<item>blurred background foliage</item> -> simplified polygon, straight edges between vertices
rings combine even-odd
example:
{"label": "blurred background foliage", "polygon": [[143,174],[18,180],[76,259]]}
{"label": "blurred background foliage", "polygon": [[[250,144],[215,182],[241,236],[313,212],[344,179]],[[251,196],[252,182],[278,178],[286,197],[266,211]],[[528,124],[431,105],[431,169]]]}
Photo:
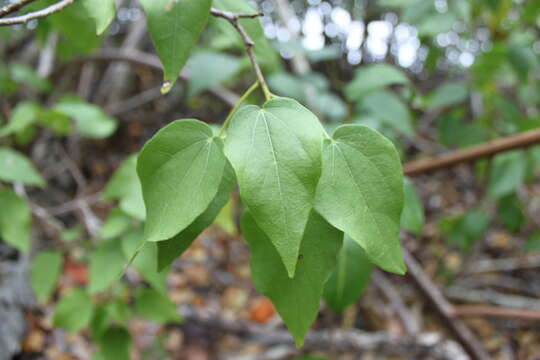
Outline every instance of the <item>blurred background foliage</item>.
{"label": "blurred background foliage", "polygon": [[[41,311],[28,321],[29,335],[46,338],[37,344],[8,339],[5,346],[12,353],[38,353],[57,359],[62,353],[86,359],[95,347],[82,340],[58,346],[47,321],[72,333],[84,329],[98,346],[95,359],[126,359],[142,325],[132,319],[141,317],[162,325],[181,321],[175,305],[224,302],[225,314],[258,322],[262,304],[246,283],[246,248],[235,242],[239,204],[233,199],[217,218],[217,224],[186,257],[164,272],[157,273],[156,247],[146,246],[121,283],[116,280],[140,239],[145,210],[135,169],[137,151],[158,128],[177,118],[198,118],[218,127],[237,98],[254,80],[248,59],[236,31],[222,19],[212,18],[179,81],[168,95],[160,96],[161,72],[146,30],[142,11],[137,1],[119,0],[117,16],[104,36],[95,36],[95,25],[80,1],[50,17],[21,26],[0,27],[0,237],[8,245],[0,256],[10,262],[12,251],[22,253],[16,259],[31,267],[31,284]],[[233,7],[240,12],[262,10],[261,25],[251,22],[244,24],[256,43],[255,50],[273,93],[297,99],[318,115],[330,132],[341,123],[363,124],[378,130],[395,142],[404,163],[536,128],[540,125],[540,0],[386,0],[374,1],[270,0],[250,1],[214,0],[214,6]],[[408,246],[426,259],[427,268],[437,281],[455,285],[475,260],[535,253],[539,249],[540,188],[538,184],[539,147],[530,147],[406,182],[402,227],[407,239],[417,236]],[[371,265],[347,260],[363,258],[362,249],[346,240],[337,267],[324,293],[329,307],[339,313],[355,302],[369,282]],[[168,333],[154,331],[158,340],[153,346],[136,345],[136,357],[164,358],[177,328]],[[537,333],[528,348],[518,338],[509,347],[523,359],[540,347]],[[512,274],[538,291],[540,285],[531,272]],[[339,292],[339,271],[348,266],[348,293]],[[233,287],[242,306],[235,308],[223,294]],[[339,320],[323,314],[322,326],[339,326]],[[23,9],[29,12],[54,2],[40,0]],[[185,273],[185,268],[194,263],[199,274]],[[260,104],[262,97],[254,93],[248,101]],[[210,355],[219,346],[206,344]],[[369,321],[355,319],[354,324],[364,325]],[[233,354],[242,346],[226,350]]]}

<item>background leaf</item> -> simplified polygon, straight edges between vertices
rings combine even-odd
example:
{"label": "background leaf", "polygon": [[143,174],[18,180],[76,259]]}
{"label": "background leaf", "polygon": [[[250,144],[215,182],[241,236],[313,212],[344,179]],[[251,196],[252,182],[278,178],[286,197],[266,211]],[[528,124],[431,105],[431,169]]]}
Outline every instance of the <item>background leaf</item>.
{"label": "background leaf", "polygon": [[0,190],[0,238],[20,251],[24,252],[28,252],[30,248],[31,234],[31,213],[30,208],[24,199],[20,198],[14,191],[5,188]]}
{"label": "background leaf", "polygon": [[36,295],[37,299],[40,303],[46,303],[54,291],[62,269],[63,260],[61,252],[44,251],[40,253],[33,259],[31,269],[31,281],[32,287]]}
{"label": "background leaf", "polygon": [[138,290],[135,301],[135,311],[141,316],[160,324],[166,324],[170,322],[175,322],[177,323],[181,321],[181,317],[175,305],[165,295],[150,288],[143,288]]}
{"label": "background leaf", "polygon": [[54,325],[63,328],[69,332],[76,332],[88,325],[92,317],[93,311],[93,305],[90,297],[87,292],[76,287],[64,296],[57,305],[54,313],[53,320]]}
{"label": "background leaf", "polygon": [[45,181],[36,170],[30,160],[20,153],[7,147],[0,147],[0,181],[4,181],[13,183],[15,182],[19,182],[26,185],[33,185],[41,187],[45,185]]}
{"label": "background leaf", "polygon": [[396,84],[403,85],[407,85],[409,81],[405,74],[400,70],[392,65],[384,64],[373,64],[360,67],[354,74],[354,78],[347,86],[345,90],[348,99],[351,100],[359,101],[368,93],[372,91],[381,89],[387,86]]}
{"label": "background leaf", "polygon": [[103,33],[114,19],[116,12],[116,0],[83,0],[82,3],[88,13],[94,20],[96,24],[96,32],[98,36]]}
{"label": "background leaf", "polygon": [[325,285],[324,292],[324,297],[325,301],[332,310],[337,313],[341,313],[345,308],[357,301],[365,288],[369,283],[371,274],[374,267],[367,257],[364,250],[353,240],[346,235],[342,247],[339,253],[336,266]]}
{"label": "background leaf", "polygon": [[90,255],[90,281],[88,291],[92,294],[105,290],[113,283],[118,280],[125,264],[125,260],[120,241],[115,239],[102,242]]}

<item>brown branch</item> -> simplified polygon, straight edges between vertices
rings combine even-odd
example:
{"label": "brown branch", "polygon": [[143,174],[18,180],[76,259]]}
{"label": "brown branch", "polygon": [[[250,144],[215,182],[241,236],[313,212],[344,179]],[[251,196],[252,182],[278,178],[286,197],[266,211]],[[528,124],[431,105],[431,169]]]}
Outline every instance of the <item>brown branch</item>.
{"label": "brown branch", "polygon": [[531,321],[540,321],[540,311],[529,310],[525,309],[519,309],[504,307],[484,305],[462,305],[460,306],[454,306],[454,315],[461,317],[475,317],[482,316],[480,317],[488,316],[486,317],[507,318]]}
{"label": "brown branch", "polygon": [[36,1],[37,0],[19,0],[19,1],[9,4],[1,8],[0,9],[0,17],[10,14],[17,11],[28,4],[29,4]]}
{"label": "brown branch", "polygon": [[409,162],[404,165],[404,174],[411,176],[426,173],[436,170],[453,166],[460,163],[471,162],[483,158],[489,157],[501,152],[527,147],[536,144],[540,143],[540,129],[535,129],[488,142],[487,143],[465,149],[452,152],[437,157]]}
{"label": "brown branch", "polygon": [[271,98],[272,95],[265,80],[264,76],[256,58],[253,48],[255,44],[238,20],[244,18],[255,18],[263,15],[262,13],[250,14],[233,13],[212,8],[211,13],[213,16],[225,19],[235,28],[240,35],[245,46],[247,53],[262,89],[267,100]]}
{"label": "brown branch", "polygon": [[23,15],[9,18],[0,19],[0,26],[7,26],[19,24],[24,24],[32,20],[43,18],[51,15],[62,10],[70,5],[77,0],[62,0],[50,6],[40,10]]}
{"label": "brown branch", "polygon": [[465,349],[472,359],[481,360],[488,360],[491,358],[484,349],[481,343],[466,325],[460,320],[455,318],[455,312],[453,307],[445,298],[437,287],[423,270],[420,265],[406,249],[403,249],[404,253],[404,257],[408,270],[407,274],[413,281],[422,293],[435,309],[446,325],[460,343]]}

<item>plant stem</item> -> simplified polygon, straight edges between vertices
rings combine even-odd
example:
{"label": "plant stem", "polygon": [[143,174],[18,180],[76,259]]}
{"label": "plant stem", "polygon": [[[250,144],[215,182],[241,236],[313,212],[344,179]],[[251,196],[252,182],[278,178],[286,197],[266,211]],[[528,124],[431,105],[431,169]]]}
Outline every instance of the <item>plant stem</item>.
{"label": "plant stem", "polygon": [[224,122],[219,132],[218,137],[222,137],[231,120],[233,116],[246,99],[251,95],[254,90],[256,90],[260,83],[261,82],[257,81],[252,85],[251,85],[241,97],[231,110]]}
{"label": "plant stem", "polygon": [[270,91],[266,82],[263,74],[254,52],[253,47],[255,44],[243,27],[239,22],[240,19],[245,18],[255,18],[262,15],[261,13],[249,14],[234,13],[211,8],[211,15],[225,19],[235,28],[240,35],[246,47],[246,51],[264,94],[266,101],[271,99],[275,96]]}

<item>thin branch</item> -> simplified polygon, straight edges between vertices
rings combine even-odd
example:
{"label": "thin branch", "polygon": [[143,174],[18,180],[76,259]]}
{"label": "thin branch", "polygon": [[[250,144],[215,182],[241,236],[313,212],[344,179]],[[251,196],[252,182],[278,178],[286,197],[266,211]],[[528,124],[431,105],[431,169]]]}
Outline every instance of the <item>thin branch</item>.
{"label": "thin branch", "polygon": [[43,18],[51,15],[62,10],[70,5],[77,0],[62,0],[46,8],[33,12],[24,15],[8,18],[0,19],[0,26],[7,26],[19,24],[24,24],[32,20]]}
{"label": "thin branch", "polygon": [[540,311],[525,309],[519,309],[506,307],[483,305],[463,305],[459,306],[455,306],[454,311],[455,315],[461,317],[483,317],[506,318],[530,321],[540,321]]}
{"label": "thin branch", "polygon": [[255,18],[263,15],[262,13],[250,14],[233,13],[212,8],[211,13],[213,16],[225,19],[235,28],[240,35],[245,46],[249,58],[253,67],[266,99],[268,100],[273,97],[264,78],[264,76],[256,58],[253,48],[255,44],[243,27],[239,22],[240,19],[247,18]]}
{"label": "thin branch", "polygon": [[453,306],[446,300],[442,293],[423,270],[420,265],[406,249],[403,249],[405,262],[408,269],[407,275],[412,279],[422,293],[435,309],[446,325],[452,332],[456,338],[466,350],[473,360],[488,360],[491,358],[484,349],[481,343],[466,325],[460,320],[455,318]]}
{"label": "thin branch", "polygon": [[[418,358],[423,354],[429,353],[434,359],[462,359],[466,357],[461,347],[453,341],[442,338],[439,334],[429,333],[422,333],[410,336],[396,335],[383,332],[369,332],[352,329],[346,330],[312,330],[307,335],[302,350],[329,350],[362,352],[364,351],[375,350],[382,354],[406,354],[413,358]],[[249,341],[268,346],[285,345],[294,346],[294,341],[290,334],[287,330],[276,329],[271,327],[238,321],[229,321],[217,314],[199,310],[189,306],[180,306],[180,312],[185,321],[180,325],[186,331],[193,327],[202,328],[206,331],[212,330],[231,335],[241,336]]]}
{"label": "thin branch", "polygon": [[488,142],[477,146],[471,147],[467,149],[455,151],[437,157],[409,162],[404,165],[404,174],[411,176],[426,173],[436,170],[453,166],[460,163],[465,163],[492,156],[498,153],[515,149],[527,147],[536,144],[540,143],[540,129],[535,129]]}
{"label": "thin branch", "polygon": [[36,1],[37,0],[19,0],[19,1],[11,3],[1,8],[0,9],[0,17],[10,14],[17,11],[28,4],[29,4]]}

